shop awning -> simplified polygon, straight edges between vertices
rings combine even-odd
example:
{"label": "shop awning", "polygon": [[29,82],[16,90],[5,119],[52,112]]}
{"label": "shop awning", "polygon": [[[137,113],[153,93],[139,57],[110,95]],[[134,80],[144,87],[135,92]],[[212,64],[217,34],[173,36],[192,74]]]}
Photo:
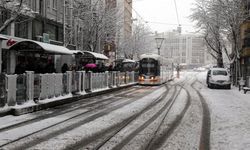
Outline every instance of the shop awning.
{"label": "shop awning", "polygon": [[7,40],[9,39],[4,36],[0,35],[0,40]]}
{"label": "shop awning", "polygon": [[124,58],[123,63],[135,63],[137,61],[129,59],[125,59]]}
{"label": "shop awning", "polygon": [[103,54],[90,51],[84,51],[78,50],[74,50],[75,55],[76,54],[80,54],[78,53],[83,54],[83,57],[87,56],[91,56],[96,59],[99,60],[106,60],[109,58]]}
{"label": "shop awning", "polygon": [[9,48],[9,50],[15,50],[21,52],[29,52],[40,53],[60,55],[70,55],[74,54],[74,52],[70,50],[65,47],[51,44],[45,43],[40,42],[31,40],[23,40],[21,41],[16,43]]}

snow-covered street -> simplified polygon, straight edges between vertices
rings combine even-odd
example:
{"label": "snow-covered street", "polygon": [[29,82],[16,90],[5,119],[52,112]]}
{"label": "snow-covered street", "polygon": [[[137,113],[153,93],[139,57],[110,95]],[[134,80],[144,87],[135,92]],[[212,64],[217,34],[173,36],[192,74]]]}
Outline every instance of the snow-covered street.
{"label": "snow-covered street", "polygon": [[250,91],[246,94],[234,87],[230,90],[226,89],[208,89],[206,83],[206,72],[181,72],[181,77],[161,86],[135,86],[119,91],[78,101],[74,103],[20,116],[6,116],[0,118],[0,149],[105,149],[161,149],[174,150],[183,149],[187,150],[200,149],[225,150],[242,150],[249,149],[250,145]]}
{"label": "snow-covered street", "polygon": [[197,86],[206,100],[208,105],[209,105],[211,117],[211,135],[210,139],[211,143],[210,142],[211,149],[218,150],[245,150],[250,148],[250,92],[243,94],[243,91],[239,91],[238,88],[234,87],[230,90],[218,89],[210,89],[205,86],[205,82],[206,72],[202,72],[198,77],[202,84],[197,84]]}

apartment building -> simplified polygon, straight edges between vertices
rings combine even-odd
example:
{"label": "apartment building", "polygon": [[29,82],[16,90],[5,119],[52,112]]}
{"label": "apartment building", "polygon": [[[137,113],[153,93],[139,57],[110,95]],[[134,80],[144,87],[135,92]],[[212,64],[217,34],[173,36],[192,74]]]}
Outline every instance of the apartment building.
{"label": "apartment building", "polygon": [[172,58],[173,58],[175,64],[181,64],[187,66],[187,68],[192,68],[201,66],[205,65],[206,62],[208,62],[207,58],[206,46],[205,46],[203,38],[199,36],[190,34],[180,34],[179,32],[173,31],[175,32],[168,32],[164,34],[165,38],[162,50],[161,52],[165,57]]}
{"label": "apartment building", "polygon": [[243,77],[246,78],[248,76],[250,76],[250,16],[249,18],[250,10],[250,0],[244,0],[242,1],[245,7],[246,15],[247,16],[248,16],[242,24],[241,23],[240,30],[240,39],[242,51],[241,54],[240,63],[242,70]]}
{"label": "apartment building", "polygon": [[[72,11],[73,4],[73,0],[62,0],[64,1],[56,0],[24,0],[23,5],[31,9],[32,13],[33,13],[33,17],[27,16],[24,14],[21,16],[5,30],[2,34],[10,35],[16,37],[35,40],[42,41],[43,36],[48,36],[50,43],[58,45],[63,45],[66,38],[63,33],[66,32],[64,26],[64,22],[66,27],[73,29],[73,10]],[[76,48],[75,41],[71,40],[70,44],[74,50]],[[7,18],[2,17],[0,20],[0,27]],[[64,4],[65,1],[65,6]],[[5,15],[7,14],[2,14]]]}

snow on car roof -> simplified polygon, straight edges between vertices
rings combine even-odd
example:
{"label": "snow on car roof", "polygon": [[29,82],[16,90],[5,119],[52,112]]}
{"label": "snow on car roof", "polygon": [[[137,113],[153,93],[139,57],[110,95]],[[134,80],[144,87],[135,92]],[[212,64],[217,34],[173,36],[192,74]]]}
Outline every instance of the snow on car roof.
{"label": "snow on car roof", "polygon": [[210,68],[210,70],[228,70],[225,68]]}

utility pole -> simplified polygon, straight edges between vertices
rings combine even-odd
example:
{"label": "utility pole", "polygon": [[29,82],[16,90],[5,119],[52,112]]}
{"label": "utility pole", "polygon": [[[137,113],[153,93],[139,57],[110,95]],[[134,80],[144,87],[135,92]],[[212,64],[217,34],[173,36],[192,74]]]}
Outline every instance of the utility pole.
{"label": "utility pole", "polygon": [[66,1],[67,0],[63,0],[63,44],[66,48],[66,43],[65,45],[66,39],[66,35],[65,37],[66,34],[65,25],[66,15],[65,17],[66,9],[66,3],[65,5]]}

